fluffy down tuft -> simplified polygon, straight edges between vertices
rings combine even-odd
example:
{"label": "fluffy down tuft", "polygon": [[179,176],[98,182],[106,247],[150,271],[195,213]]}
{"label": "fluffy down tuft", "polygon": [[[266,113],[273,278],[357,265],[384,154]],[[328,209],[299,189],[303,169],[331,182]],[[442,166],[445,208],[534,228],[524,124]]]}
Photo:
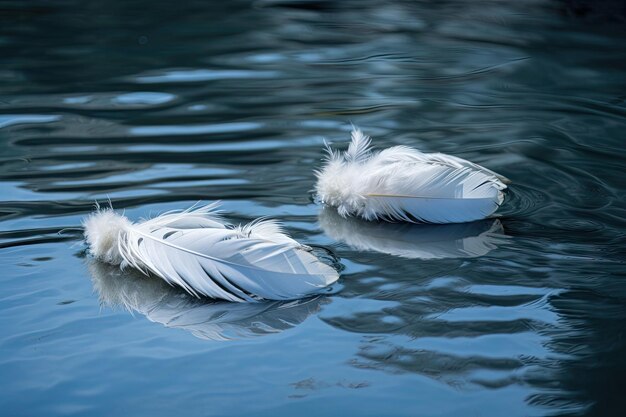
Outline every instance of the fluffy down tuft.
{"label": "fluffy down tuft", "polygon": [[115,265],[121,264],[124,259],[120,253],[119,244],[131,226],[131,222],[126,218],[116,213],[111,209],[100,209],[87,217],[83,222],[85,238],[94,257],[104,262]]}

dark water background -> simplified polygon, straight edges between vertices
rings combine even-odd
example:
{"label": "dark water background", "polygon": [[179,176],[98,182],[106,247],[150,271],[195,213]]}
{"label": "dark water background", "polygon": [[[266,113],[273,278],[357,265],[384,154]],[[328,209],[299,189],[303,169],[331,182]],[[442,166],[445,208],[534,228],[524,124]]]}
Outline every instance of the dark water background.
{"label": "dark water background", "polygon": [[[626,111],[626,28],[623,2],[543,1],[312,1],[0,1],[0,416],[240,416],[263,415],[458,416],[623,415],[626,381],[625,181],[624,174]],[[428,259],[404,258],[344,244],[322,230],[311,192],[324,138],[338,143],[347,139],[352,122],[374,136],[377,147],[404,144],[472,159],[511,178],[515,182],[501,211],[499,236],[473,257],[439,251]],[[88,262],[78,227],[95,202],[108,200],[133,219],[218,198],[234,223],[266,215],[279,218],[297,240],[331,250],[345,267],[333,295],[296,303],[249,306],[194,301],[162,284]],[[440,231],[402,230],[398,232],[427,252]],[[359,236],[357,223],[348,237]]]}

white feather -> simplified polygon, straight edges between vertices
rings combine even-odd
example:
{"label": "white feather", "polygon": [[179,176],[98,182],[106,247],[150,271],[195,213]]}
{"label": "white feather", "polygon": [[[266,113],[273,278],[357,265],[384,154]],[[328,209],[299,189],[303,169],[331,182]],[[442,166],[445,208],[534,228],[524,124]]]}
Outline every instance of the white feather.
{"label": "white feather", "polygon": [[99,262],[91,260],[88,265],[94,287],[98,294],[102,304],[112,308],[121,307],[132,313],[137,312],[147,317],[150,321],[162,324],[167,327],[184,329],[200,339],[221,341],[275,334],[293,327],[304,321],[309,316],[317,312],[322,304],[330,301],[325,297],[316,297],[291,301],[275,301],[259,303],[232,303],[221,301],[208,302],[199,300],[171,287],[162,280],[157,278],[146,277],[132,271],[122,271],[118,268]]}
{"label": "white feather", "polygon": [[244,226],[234,227],[225,224],[215,212],[215,204],[178,212],[169,212],[147,221],[134,223],[109,209],[99,210],[84,221],[85,235],[91,251],[97,259],[113,264],[120,264],[122,268],[130,266],[146,274],[151,273],[197,297],[202,296],[240,302],[264,299],[273,300],[287,300],[305,297],[319,292],[338,279],[337,271],[317,258],[309,249],[284,234],[278,224],[270,220],[258,220]]}
{"label": "white feather", "polygon": [[343,218],[332,208],[326,207],[319,213],[319,223],[323,231],[332,238],[360,251],[374,251],[411,259],[468,258],[482,256],[509,240],[505,234],[501,222],[497,219],[458,224],[439,225],[377,222],[366,221],[355,218]]}
{"label": "white feather", "polygon": [[369,220],[378,220],[436,223],[460,223],[482,219],[492,214],[503,202],[507,179],[477,164],[455,157],[438,153],[426,154],[407,146],[397,146],[375,153],[369,149],[370,139],[355,129],[349,149],[343,155],[327,147],[329,155],[322,170],[317,172],[316,192],[323,203],[335,207],[341,216],[356,216]]}

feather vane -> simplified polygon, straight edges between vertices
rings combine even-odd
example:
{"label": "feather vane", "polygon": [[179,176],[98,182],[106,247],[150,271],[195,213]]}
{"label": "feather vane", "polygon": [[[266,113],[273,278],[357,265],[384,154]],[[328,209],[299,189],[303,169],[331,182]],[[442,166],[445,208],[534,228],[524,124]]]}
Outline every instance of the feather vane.
{"label": "feather vane", "polygon": [[91,251],[96,258],[114,264],[120,264],[122,268],[129,266],[146,274],[154,274],[171,285],[180,287],[190,294],[197,297],[204,296],[238,302],[262,300],[286,300],[302,298],[319,292],[338,279],[337,271],[317,258],[310,249],[287,236],[275,221],[264,219],[258,220],[243,226],[233,227],[223,222],[216,212],[216,205],[210,205],[177,212],[170,212],[142,222],[134,223],[108,209],[98,211],[85,220],[85,234]]}
{"label": "feather vane", "polygon": [[397,146],[374,153],[370,148],[370,139],[359,130],[354,130],[348,150],[343,154],[329,150],[325,166],[317,173],[316,192],[323,203],[335,207],[341,216],[356,216],[368,220],[376,220],[435,223],[460,223],[482,219],[492,214],[503,203],[507,179],[486,168],[460,158],[439,153],[427,154],[406,146]]}

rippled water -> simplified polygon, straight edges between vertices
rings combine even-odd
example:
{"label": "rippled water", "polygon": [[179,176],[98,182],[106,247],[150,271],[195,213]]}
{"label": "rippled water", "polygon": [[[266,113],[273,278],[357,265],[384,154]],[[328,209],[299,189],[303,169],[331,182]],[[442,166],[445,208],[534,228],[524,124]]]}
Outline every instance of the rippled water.
{"label": "rippled water", "polygon": [[[626,377],[625,188],[626,68],[625,15],[622,2],[544,1],[332,2],[322,0],[302,2],[0,1],[0,263],[3,269],[0,297],[0,414],[8,416],[45,415],[134,416],[363,415],[443,416],[622,415]],[[279,218],[296,239],[331,251],[342,260],[343,274],[332,295],[297,302],[242,305],[196,301],[158,282],[93,263],[86,255],[78,227],[95,202],[107,200],[134,219],[219,198],[234,223],[265,215]],[[464,157],[505,175],[514,181],[498,220],[453,227],[382,225],[343,220],[315,204],[311,192],[324,141],[345,142],[352,122],[372,135],[378,147],[403,144]]]}

